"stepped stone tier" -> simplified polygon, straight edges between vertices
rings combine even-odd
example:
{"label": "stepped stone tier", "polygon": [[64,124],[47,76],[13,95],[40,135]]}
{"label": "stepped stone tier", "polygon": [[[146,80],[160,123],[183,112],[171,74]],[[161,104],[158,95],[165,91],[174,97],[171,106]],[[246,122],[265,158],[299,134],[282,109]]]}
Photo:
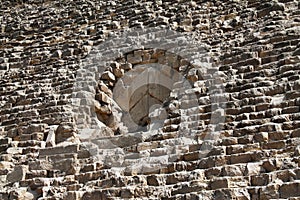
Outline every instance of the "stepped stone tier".
{"label": "stepped stone tier", "polygon": [[78,200],[121,199],[219,199],[257,200],[278,199],[300,200],[300,2],[296,0],[231,0],[227,1],[183,0],[150,1],[124,0],[99,1],[95,0],[20,0],[14,1],[2,0],[0,6],[0,199]]}

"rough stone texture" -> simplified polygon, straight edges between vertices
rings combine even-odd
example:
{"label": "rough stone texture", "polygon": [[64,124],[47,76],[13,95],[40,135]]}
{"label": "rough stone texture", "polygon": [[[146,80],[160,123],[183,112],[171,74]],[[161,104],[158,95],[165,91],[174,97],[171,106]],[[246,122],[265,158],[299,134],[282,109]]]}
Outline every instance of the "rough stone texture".
{"label": "rough stone texture", "polygon": [[[97,1],[84,0],[62,1],[33,0],[25,1],[4,1],[0,5],[0,199],[195,199],[300,199],[300,192],[300,61],[300,3],[295,0],[261,1],[256,0],[240,1]],[[179,80],[166,99],[164,88],[150,94],[164,103],[166,113],[156,108],[148,115],[153,121],[164,119],[162,131],[149,134],[128,133],[127,117],[122,118],[112,101],[117,81],[131,72],[139,74],[138,65],[153,63],[167,64],[184,76],[194,86],[187,90]],[[101,72],[91,65],[88,72],[80,69],[81,62],[97,47],[121,30],[128,31],[138,28],[144,30],[150,27],[166,28],[185,34],[191,33],[195,39],[205,45],[214,65],[207,70],[219,78],[201,77],[203,73],[192,66],[192,62],[162,49],[137,48],[127,52],[113,47],[123,43],[117,40],[110,44],[110,50],[119,55],[106,66],[100,66]],[[214,110],[208,90],[216,90],[222,85],[225,111],[218,109]],[[97,120],[99,131],[79,137],[80,125]],[[72,102],[89,105],[89,98],[97,100],[93,108],[87,106],[77,111],[71,106]],[[219,137],[207,137],[210,123],[219,127]],[[197,143],[182,140],[183,129],[193,133]],[[150,158],[149,163],[141,168],[130,167],[132,163],[140,162],[145,157]],[[146,112],[142,112],[141,116],[134,120],[150,126],[154,126],[144,117]],[[80,85],[80,81],[91,83],[82,86],[83,90],[74,91],[74,84]],[[122,160],[129,165],[125,169],[116,170]],[[167,48],[173,40],[170,34],[163,45]],[[224,122],[209,121],[225,114]],[[128,152],[125,156],[119,148],[111,148],[110,142]],[[207,88],[208,82],[213,82],[216,88]],[[208,152],[203,148],[213,146]],[[89,139],[98,137],[96,142]],[[179,94],[179,98],[174,98],[174,94]],[[160,31],[151,36],[158,36]],[[137,96],[145,94],[138,92]],[[121,96],[127,99],[131,96]],[[144,105],[139,101],[138,106]]]}

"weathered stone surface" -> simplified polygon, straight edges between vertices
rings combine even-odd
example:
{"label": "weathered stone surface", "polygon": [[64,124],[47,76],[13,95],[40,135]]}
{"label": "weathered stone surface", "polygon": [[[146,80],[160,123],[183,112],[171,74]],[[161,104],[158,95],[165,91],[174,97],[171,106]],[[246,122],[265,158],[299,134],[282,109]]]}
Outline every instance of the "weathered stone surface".
{"label": "weathered stone surface", "polygon": [[[0,199],[183,199],[299,199],[300,134],[299,32],[299,2],[291,0],[267,1],[134,1],[56,1],[11,1],[5,0],[1,2],[0,53]],[[151,75],[139,77],[143,72],[142,65],[146,71],[154,66],[163,65],[163,69]],[[140,98],[147,93],[152,98],[151,102]]]}
{"label": "weathered stone surface", "polygon": [[280,168],[282,165],[283,164],[282,161],[275,159],[277,160],[267,160],[263,162],[262,167],[268,172],[273,171]]}
{"label": "weathered stone surface", "polygon": [[284,184],[280,187],[279,191],[280,195],[281,198],[298,197],[300,196],[300,183],[298,182],[294,182],[296,183],[290,183]]}
{"label": "weathered stone surface", "polygon": [[10,193],[10,198],[14,199],[25,200],[32,200],[36,198],[37,197],[33,196],[35,195],[29,192],[27,192],[27,188],[19,188],[11,192]]}
{"label": "weathered stone surface", "polygon": [[58,126],[55,132],[55,143],[59,143],[67,140],[67,139],[72,137],[73,135],[74,137],[74,127],[72,125],[66,124],[62,124]]}
{"label": "weathered stone surface", "polygon": [[24,165],[18,165],[14,167],[14,170],[7,175],[7,181],[11,183],[12,183],[24,180],[27,172],[28,172],[28,166]]}
{"label": "weathered stone surface", "polygon": [[115,81],[116,79],[113,73],[112,73],[108,71],[106,71],[106,72],[102,74],[101,79],[104,80]]}
{"label": "weathered stone surface", "polygon": [[263,199],[278,199],[280,198],[278,190],[279,189],[279,185],[277,184],[270,184],[270,185],[262,187],[259,191],[260,195],[259,195],[260,197],[258,198]]}
{"label": "weathered stone surface", "polygon": [[230,165],[226,166],[224,166],[221,173],[222,173],[222,176],[242,176],[243,174],[243,172],[240,166]]}
{"label": "weathered stone surface", "polygon": [[252,175],[256,175],[260,173],[261,171],[261,163],[248,163],[246,166],[245,174],[250,176]]}
{"label": "weathered stone surface", "polygon": [[111,102],[110,98],[103,92],[101,92],[96,95],[96,100],[100,101],[107,104],[110,104]]}

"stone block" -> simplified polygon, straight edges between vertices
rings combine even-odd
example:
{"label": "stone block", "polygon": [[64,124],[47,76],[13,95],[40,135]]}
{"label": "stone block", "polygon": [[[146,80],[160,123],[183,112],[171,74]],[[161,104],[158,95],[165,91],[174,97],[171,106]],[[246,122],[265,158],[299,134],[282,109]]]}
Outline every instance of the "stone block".
{"label": "stone block", "polygon": [[224,155],[225,153],[225,147],[213,147],[207,155],[209,158],[209,156],[220,155]]}
{"label": "stone block", "polygon": [[116,76],[114,77],[121,78],[124,74],[124,69],[120,69],[116,68],[117,69],[113,69],[113,74]]}
{"label": "stone block", "polygon": [[125,188],[121,190],[121,198],[126,199],[135,197],[134,196],[134,190],[130,188]]}
{"label": "stone block", "polygon": [[132,63],[128,62],[129,63],[125,63],[121,64],[120,68],[121,68],[128,71],[129,70],[131,70],[133,66],[132,67]]}
{"label": "stone block", "polygon": [[127,62],[131,63],[132,64],[137,64],[142,62],[143,60],[142,55],[142,51],[136,51],[132,54],[128,54],[127,57]]}
{"label": "stone block", "polygon": [[281,187],[280,185],[279,192],[281,198],[282,198],[299,197],[300,195],[300,183],[298,180],[297,182],[289,183],[284,183]]}
{"label": "stone block", "polygon": [[111,102],[111,101],[110,97],[103,92],[98,92],[100,93],[97,93],[95,98],[97,98],[95,99],[106,104],[110,104]]}
{"label": "stone block", "polygon": [[288,136],[289,132],[280,131],[277,131],[273,132],[269,132],[268,135],[270,140],[283,140]]}
{"label": "stone block", "polygon": [[26,179],[30,179],[38,177],[47,177],[47,170],[32,170],[26,174]]}
{"label": "stone block", "polygon": [[282,110],[282,114],[283,114],[298,113],[300,108],[299,106],[290,106],[292,107],[283,108]]}
{"label": "stone block", "polygon": [[81,168],[80,171],[81,172],[85,173],[84,172],[94,171],[96,166],[92,164],[88,165],[86,165]]}
{"label": "stone block", "polygon": [[29,169],[30,171],[35,170],[52,170],[53,168],[53,164],[51,162],[44,160],[40,159],[42,160],[36,161],[29,161],[28,163]]}
{"label": "stone block", "polygon": [[71,153],[77,153],[79,150],[79,146],[75,144],[71,145],[65,146],[59,146],[53,147],[42,149],[40,150],[39,155],[40,157],[52,155],[66,154]]}
{"label": "stone block", "polygon": [[244,152],[244,148],[243,150],[244,145],[230,145],[232,146],[227,146],[226,149],[226,154],[228,155],[242,153]]}
{"label": "stone block", "polygon": [[295,138],[293,137],[300,137],[300,129],[296,129],[292,131],[291,136],[291,137]]}
{"label": "stone block", "polygon": [[238,144],[238,141],[236,137],[231,137],[233,138],[226,138],[222,139],[222,145],[229,146],[230,145],[234,145]]}
{"label": "stone block", "polygon": [[236,155],[232,155],[230,158],[230,162],[231,164],[246,163],[251,162],[253,160],[251,154],[238,154]]}
{"label": "stone block", "polygon": [[188,153],[183,156],[183,160],[186,161],[192,161],[197,160],[201,157],[200,156],[199,152],[190,152],[192,153]]}
{"label": "stone block", "polygon": [[149,175],[151,176],[147,176],[147,185],[154,186],[159,186],[164,184],[162,180],[162,177],[161,176],[153,175]]}
{"label": "stone block", "polygon": [[270,174],[262,174],[260,175],[251,175],[250,178],[250,182],[252,186],[262,186],[267,185],[270,181],[271,183],[271,179]]}
{"label": "stone block", "polygon": [[5,138],[1,138],[0,141],[0,145],[6,145],[10,143],[11,143],[12,139],[7,137]]}
{"label": "stone block", "polygon": [[13,171],[8,174],[7,177],[7,181],[12,183],[20,181],[25,180],[26,174],[28,171],[28,166],[24,165],[18,165],[14,167]]}
{"label": "stone block", "polygon": [[101,80],[105,80],[112,81],[112,82],[116,80],[116,79],[115,75],[111,72],[109,71],[105,71],[101,76]]}
{"label": "stone block", "polygon": [[259,191],[260,196],[259,199],[279,199],[279,194],[278,190],[279,186],[278,184],[270,184],[266,186],[261,188]]}
{"label": "stone block", "polygon": [[294,182],[292,181],[297,179],[297,174],[293,171],[295,170],[280,170],[282,171],[277,171],[276,174],[277,178],[283,181],[284,182],[290,182],[288,181]]}
{"label": "stone block", "polygon": [[258,174],[261,172],[261,163],[249,163],[246,165],[245,174],[246,175],[250,176]]}
{"label": "stone block", "polygon": [[[81,200],[83,195],[83,192],[77,191],[70,191],[70,190],[65,194],[64,199],[67,200]],[[89,200],[91,200],[90,198]]]}
{"label": "stone block", "polygon": [[108,199],[108,195],[107,193],[100,190],[95,190],[93,191],[85,192],[82,197],[81,199],[84,200],[103,200]]}
{"label": "stone block", "polygon": [[224,171],[221,172],[221,168],[219,167],[211,167],[213,168],[206,169],[204,173],[207,178],[217,177],[221,175],[221,173],[224,173]]}
{"label": "stone block", "polygon": [[295,147],[294,156],[300,156],[300,145],[299,145]]}
{"label": "stone block", "polygon": [[74,126],[71,124],[62,124],[58,126],[55,132],[55,143],[57,144],[61,142],[65,141],[71,137],[73,137],[75,133]]}
{"label": "stone block", "polygon": [[243,176],[243,169],[242,171],[241,166],[235,165],[226,165],[228,166],[224,166],[222,169],[221,175],[224,176],[232,176],[230,177],[237,176]]}
{"label": "stone block", "polygon": [[224,188],[228,188],[229,186],[229,182],[228,178],[224,178],[220,179],[221,178],[214,180],[213,179],[210,183],[210,188],[213,190]]}
{"label": "stone block", "polygon": [[281,160],[277,159],[271,159],[263,161],[262,166],[267,172],[275,171],[277,169],[281,168],[283,164],[283,162]]}
{"label": "stone block", "polygon": [[268,135],[269,137],[268,132],[259,132],[261,133],[256,133],[254,136],[254,140],[258,142],[261,142],[268,141]]}
{"label": "stone block", "polygon": [[11,162],[5,161],[1,161],[0,164],[0,170],[4,170],[7,169],[8,170],[14,167],[14,164]]}
{"label": "stone block", "polygon": [[110,97],[112,97],[112,92],[103,82],[99,82],[101,83],[98,83],[98,86],[99,90],[105,93]]}
{"label": "stone block", "polygon": [[238,143],[241,144],[249,144],[253,143],[253,136],[251,135],[245,135],[245,136],[238,138]]}
{"label": "stone block", "polygon": [[285,147],[285,141],[271,141],[273,142],[268,142],[263,144],[262,147],[264,149],[281,149]]}
{"label": "stone block", "polygon": [[32,200],[36,199],[36,196],[33,194],[35,193],[27,192],[27,188],[26,187],[22,187],[20,188],[15,189],[10,192],[10,199],[26,200]]}

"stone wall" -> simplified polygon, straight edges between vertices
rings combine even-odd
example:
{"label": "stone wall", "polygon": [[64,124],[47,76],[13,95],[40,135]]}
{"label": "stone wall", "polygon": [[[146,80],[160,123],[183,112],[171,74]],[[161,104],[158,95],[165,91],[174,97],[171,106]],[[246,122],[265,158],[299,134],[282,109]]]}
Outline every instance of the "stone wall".
{"label": "stone wall", "polygon": [[[17,1],[1,1],[0,6],[0,78],[0,199],[216,199],[300,199],[300,44],[300,3],[295,0],[261,1],[254,0],[244,1],[104,1],[75,0],[71,1],[23,0]],[[131,81],[148,67],[162,65],[167,67],[159,70],[174,82],[138,82]],[[133,91],[127,91],[118,84],[120,79],[127,84],[141,84]],[[144,95],[154,97],[152,103],[144,103]],[[146,76],[153,79],[161,73],[156,72]],[[121,105],[128,100],[129,106]],[[122,94],[119,101],[116,94]]]}

